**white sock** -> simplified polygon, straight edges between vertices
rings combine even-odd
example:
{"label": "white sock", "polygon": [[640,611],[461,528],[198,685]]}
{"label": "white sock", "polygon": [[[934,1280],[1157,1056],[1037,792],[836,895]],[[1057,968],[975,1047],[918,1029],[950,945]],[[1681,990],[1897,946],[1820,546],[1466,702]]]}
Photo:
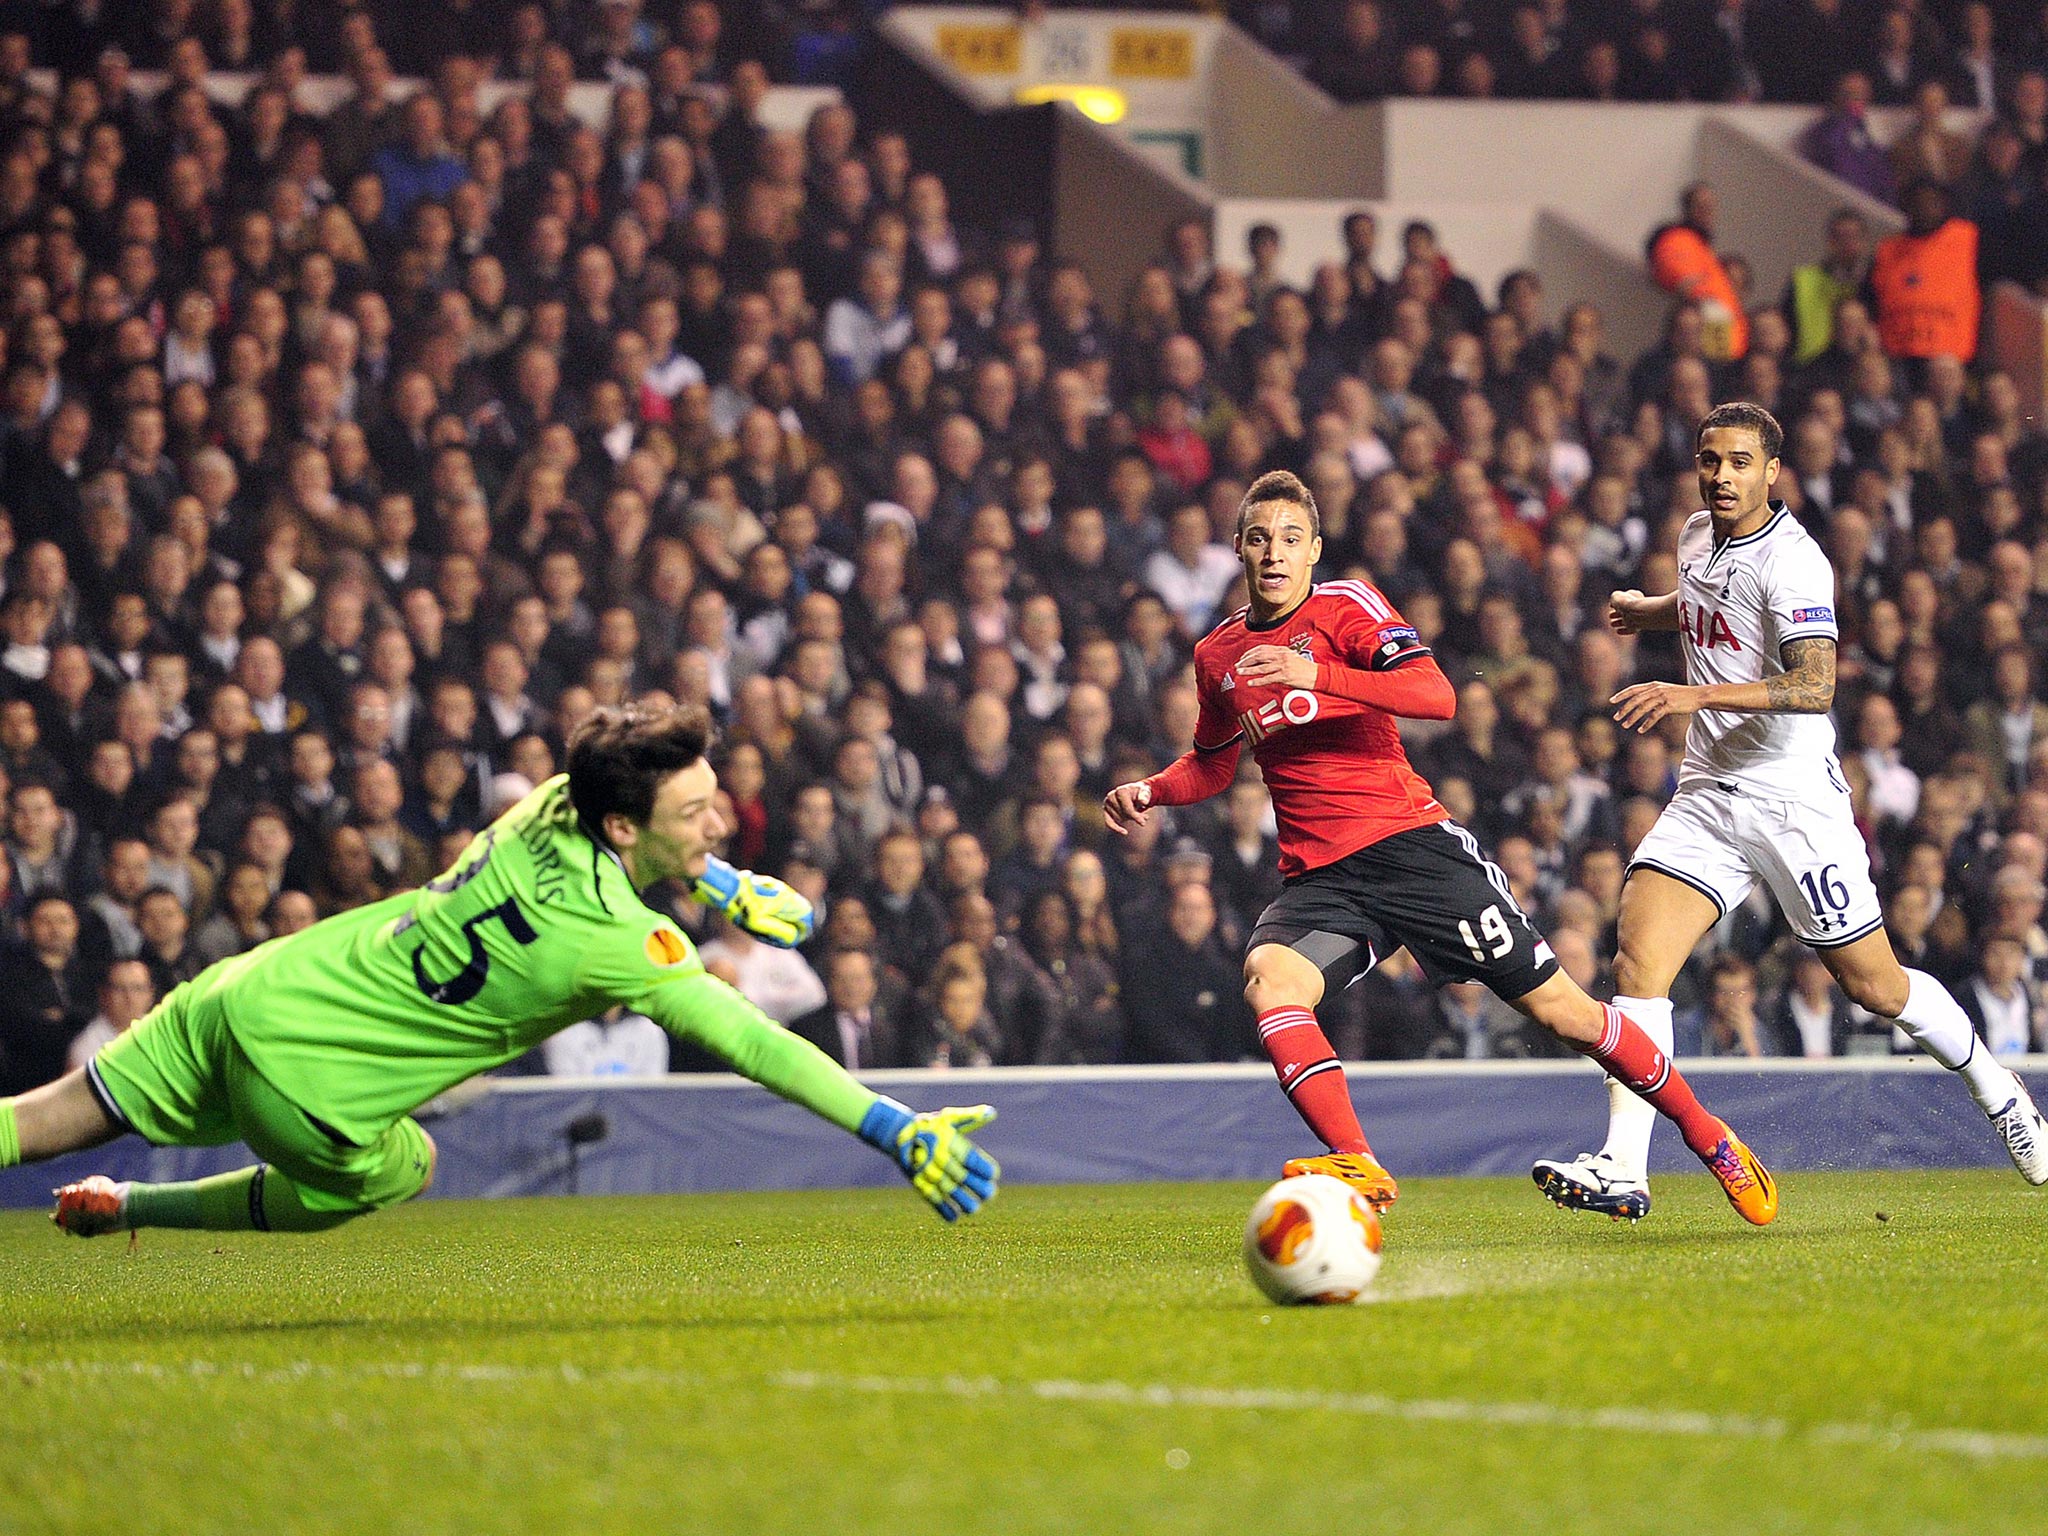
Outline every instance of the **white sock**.
{"label": "white sock", "polygon": [[[1658,1113],[1654,1107],[1611,1076],[1607,1082],[1610,1105],[1609,1131],[1602,1152],[1638,1178],[1646,1177],[1648,1152]],[[1668,1058],[1674,1045],[1673,1006],[1669,998],[1614,997],[1613,1006],[1635,1023]]]}
{"label": "white sock", "polygon": [[1908,1001],[1896,1020],[1926,1053],[1963,1077],[1976,1103],[1988,1113],[1997,1112],[2013,1097],[2012,1074],[1979,1044],[1968,1017],[1951,995],[1932,975],[1910,968],[1905,971],[1909,984]]}

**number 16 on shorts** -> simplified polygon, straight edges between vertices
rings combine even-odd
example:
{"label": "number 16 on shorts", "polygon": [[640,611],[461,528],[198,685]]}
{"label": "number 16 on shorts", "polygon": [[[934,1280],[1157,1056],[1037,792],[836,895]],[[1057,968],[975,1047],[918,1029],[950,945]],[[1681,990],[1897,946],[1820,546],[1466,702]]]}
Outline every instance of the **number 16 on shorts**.
{"label": "number 16 on shorts", "polygon": [[1799,882],[1816,919],[1825,921],[1831,917],[1845,913],[1850,903],[1850,892],[1839,876],[1839,864],[1828,864],[1816,870],[1810,870],[1800,875]]}

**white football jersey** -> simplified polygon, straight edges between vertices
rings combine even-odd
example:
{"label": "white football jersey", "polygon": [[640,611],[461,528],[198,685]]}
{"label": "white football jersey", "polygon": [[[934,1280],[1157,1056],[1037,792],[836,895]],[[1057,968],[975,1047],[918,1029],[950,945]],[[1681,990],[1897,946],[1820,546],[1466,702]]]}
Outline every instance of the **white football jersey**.
{"label": "white football jersey", "polygon": [[[1755,682],[1784,672],[1780,649],[1791,640],[1837,637],[1834,572],[1821,547],[1781,504],[1773,503],[1771,520],[1753,533],[1715,545],[1711,515],[1703,510],[1690,517],[1678,542],[1680,624],[1688,681],[1694,684]],[[1837,738],[1831,714],[1735,713],[1707,710],[1692,716],[1679,777],[1681,786],[1705,782],[1731,783],[1758,795],[1797,801],[1842,783],[1835,757]]]}

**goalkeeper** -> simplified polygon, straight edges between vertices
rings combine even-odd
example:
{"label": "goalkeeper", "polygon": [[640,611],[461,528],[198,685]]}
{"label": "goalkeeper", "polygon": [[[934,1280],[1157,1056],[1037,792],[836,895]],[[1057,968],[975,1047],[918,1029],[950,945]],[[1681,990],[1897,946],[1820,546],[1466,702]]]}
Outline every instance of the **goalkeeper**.
{"label": "goalkeeper", "polygon": [[567,773],[546,781],[474,839],[450,871],[421,888],[351,911],[218,964],[173,991],[142,1021],[64,1079],[0,1103],[0,1168],[101,1144],[131,1130],[158,1145],[219,1145],[240,1138],[263,1160],[255,1167],[189,1183],[120,1183],[97,1175],[58,1190],[53,1220],[78,1236],[142,1227],[313,1232],[418,1195],[432,1179],[435,1145],[410,1112],[458,1082],[508,1062],[557,1030],[623,1003],[716,1054],[736,1071],[853,1133],[891,1157],[946,1220],[974,1212],[995,1193],[998,1167],[969,1137],[994,1115],[987,1107],[917,1114],[862,1087],[819,1051],[704,970],[689,938],[638,894],[660,880],[690,880],[695,894],[768,941],[792,946],[810,931],[810,905],[780,882],[731,869],[709,852],[726,833],[716,806],[708,716],[688,709],[600,711],[571,738]]}

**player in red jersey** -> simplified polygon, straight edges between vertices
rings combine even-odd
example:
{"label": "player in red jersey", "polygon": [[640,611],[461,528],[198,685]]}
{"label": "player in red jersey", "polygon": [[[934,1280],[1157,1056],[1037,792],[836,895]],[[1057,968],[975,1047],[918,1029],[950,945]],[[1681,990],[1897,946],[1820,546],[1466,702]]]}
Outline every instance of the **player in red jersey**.
{"label": "player in red jersey", "polygon": [[1346,986],[1403,944],[1436,980],[1479,980],[1672,1118],[1744,1219],[1763,1226],[1777,1214],[1772,1175],[1723,1122],[1705,1111],[1664,1053],[1620,1012],[1591,998],[1568,977],[1471,834],[1453,821],[1406,759],[1394,717],[1449,719],[1455,693],[1417,633],[1368,581],[1312,581],[1322,550],[1317,509],[1308,488],[1293,474],[1274,471],[1255,480],[1240,504],[1236,542],[1251,600],[1197,644],[1195,666],[1201,709],[1193,750],[1153,777],[1116,787],[1104,800],[1108,826],[1121,835],[1143,821],[1151,806],[1193,804],[1231,784],[1243,745],[1249,743],[1275,804],[1286,887],[1258,920],[1245,962],[1246,994],[1283,1089],[1329,1152],[1288,1161],[1284,1174],[1329,1173],[1348,1181],[1381,1209],[1395,1200],[1398,1186],[1373,1155],[1354,1112],[1342,1071],[1313,1013],[1329,985]]}

